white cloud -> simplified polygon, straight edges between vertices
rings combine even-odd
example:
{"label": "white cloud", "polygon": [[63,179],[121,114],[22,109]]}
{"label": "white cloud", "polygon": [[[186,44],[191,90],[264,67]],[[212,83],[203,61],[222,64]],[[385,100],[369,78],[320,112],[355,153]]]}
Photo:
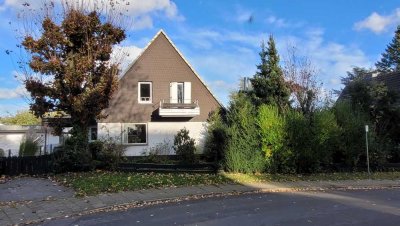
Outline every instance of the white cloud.
{"label": "white cloud", "polygon": [[136,46],[132,45],[128,46],[115,46],[111,57],[112,58],[112,62],[119,63],[121,71],[120,75],[123,75],[124,73],[132,63],[140,54],[142,51],[142,49]]}
{"label": "white cloud", "polygon": [[199,74],[206,82],[212,91],[223,104],[227,104],[229,99],[229,94],[233,91],[239,89],[239,81],[241,77],[248,77],[253,75],[256,69],[255,64],[258,63],[257,52],[255,51],[249,51],[233,47],[230,51],[228,50],[199,52],[192,51],[191,54],[187,54],[187,58]]}
{"label": "white cloud", "polygon": [[[258,54],[260,41],[268,37],[266,33],[244,33],[226,30],[200,30],[184,29],[177,38],[192,47],[187,50],[189,60],[206,80],[210,82],[210,87],[223,103],[227,103],[229,93],[233,87],[237,87],[238,82],[240,77],[254,75],[256,69],[255,65],[259,63],[259,58]],[[330,42],[326,40],[324,29],[318,28],[306,29],[300,36],[275,36],[275,39],[282,64],[288,45],[293,45],[299,48],[299,54],[308,56],[318,71],[319,80],[324,83],[324,88],[328,90],[340,88],[340,78],[346,76],[346,72],[351,70],[355,66],[370,68],[373,64],[371,59],[361,49],[354,45],[335,42]],[[205,46],[208,48],[201,48],[197,51],[193,50],[193,46]]]}
{"label": "white cloud", "polygon": [[278,27],[285,27],[287,26],[287,22],[284,19],[275,17],[276,16],[269,16],[266,20],[267,23],[276,25]]}
{"label": "white cloud", "polygon": [[19,87],[11,88],[0,88],[0,100],[11,99],[17,99],[26,96],[26,89],[22,86],[17,86]]}
{"label": "white cloud", "polygon": [[253,13],[250,11],[239,11],[235,19],[236,19],[237,22],[242,23],[247,22],[251,22],[252,19],[253,21]]}
{"label": "white cloud", "polygon": [[325,88],[338,88],[340,78],[346,75],[346,72],[351,70],[353,66],[366,67],[371,67],[373,64],[367,55],[362,50],[355,46],[332,42],[327,42],[324,37],[324,30],[316,28],[318,29],[312,29],[306,32],[306,36],[304,38],[294,37],[277,37],[278,49],[282,57],[285,53],[287,44],[296,46],[299,50],[301,55],[308,56],[312,62],[319,70],[319,77],[324,83]]}
{"label": "white cloud", "polygon": [[184,19],[184,17],[178,13],[178,10],[176,5],[173,1],[169,0],[145,0],[147,1],[139,0],[129,0],[127,5],[122,8],[128,15],[133,17],[133,29],[137,30],[147,28],[153,28],[153,16],[159,15],[161,12],[166,18],[180,21]]}
{"label": "white cloud", "polygon": [[153,27],[153,23],[152,18],[148,15],[142,15],[144,16],[140,16],[133,19],[132,29],[137,30],[148,28],[152,28]]}
{"label": "white cloud", "polygon": [[28,0],[6,0],[1,4],[0,5],[0,11],[8,9],[14,9],[21,10],[28,7],[32,9],[38,9],[42,3],[42,1]]}
{"label": "white cloud", "polygon": [[[182,20],[185,18],[178,13],[178,9],[175,3],[171,0],[116,0],[112,1],[96,0],[92,1],[78,0],[66,0],[67,4],[81,7],[88,10],[95,9],[102,11],[103,10],[109,10],[112,8],[114,12],[117,15],[121,13],[133,19],[131,22],[132,28],[137,30],[147,28],[151,28],[153,25],[153,17],[158,17],[163,16],[172,20]],[[18,12],[24,9],[37,10],[41,9],[43,6],[43,2],[48,2],[50,1],[27,0],[5,0],[0,6],[0,10],[14,10]],[[56,1],[56,7],[60,5],[62,1]]]}
{"label": "white cloud", "polygon": [[262,40],[268,37],[268,35],[264,33],[249,33],[239,32],[227,30],[195,29],[188,28],[184,27],[180,27],[179,35],[173,37],[174,40],[182,40],[186,42],[190,41],[190,46],[204,50],[205,49],[212,49],[219,45],[224,45],[228,42],[236,43],[243,47],[243,45],[253,47],[259,47]]}
{"label": "white cloud", "polygon": [[385,15],[380,15],[379,13],[375,12],[374,12],[366,18],[365,19],[355,23],[354,26],[355,30],[362,30],[366,29],[371,31],[377,34],[379,34],[388,30],[388,28],[399,23],[400,23],[400,8],[396,8],[391,14]]}

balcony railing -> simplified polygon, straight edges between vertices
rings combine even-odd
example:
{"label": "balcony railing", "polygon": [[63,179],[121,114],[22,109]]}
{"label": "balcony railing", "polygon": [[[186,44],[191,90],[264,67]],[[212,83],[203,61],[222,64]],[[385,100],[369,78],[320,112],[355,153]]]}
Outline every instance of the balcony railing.
{"label": "balcony railing", "polygon": [[200,108],[197,100],[194,101],[190,103],[171,103],[170,101],[162,100],[161,102],[160,100],[159,115],[162,117],[193,117],[199,115],[200,115]]}

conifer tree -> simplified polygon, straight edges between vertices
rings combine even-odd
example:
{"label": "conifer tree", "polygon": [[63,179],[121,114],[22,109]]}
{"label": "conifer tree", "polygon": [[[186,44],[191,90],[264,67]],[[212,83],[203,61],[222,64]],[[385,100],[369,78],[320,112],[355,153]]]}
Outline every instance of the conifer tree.
{"label": "conifer tree", "polygon": [[251,81],[253,88],[252,94],[254,103],[258,105],[263,104],[269,104],[278,106],[281,111],[286,108],[289,104],[289,97],[290,93],[284,78],[282,70],[279,64],[280,59],[275,45],[275,42],[271,34],[266,47],[263,41],[261,45],[261,51],[259,54],[261,59],[261,63],[257,67],[257,71]]}
{"label": "conifer tree", "polygon": [[387,47],[385,51],[382,55],[382,56],[381,60],[376,63],[376,66],[379,72],[389,72],[400,71],[400,24],[395,32],[395,35],[391,42]]}

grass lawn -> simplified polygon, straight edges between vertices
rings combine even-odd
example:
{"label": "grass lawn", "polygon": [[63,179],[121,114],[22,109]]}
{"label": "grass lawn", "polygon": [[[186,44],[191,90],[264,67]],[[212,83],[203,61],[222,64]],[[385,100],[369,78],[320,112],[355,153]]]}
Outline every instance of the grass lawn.
{"label": "grass lawn", "polygon": [[139,190],[151,188],[173,187],[178,186],[207,185],[212,185],[231,183],[246,183],[279,182],[311,181],[344,180],[351,180],[372,179],[379,180],[383,179],[396,180],[400,180],[400,172],[380,172],[372,173],[370,177],[367,173],[354,172],[352,173],[336,173],[322,174],[300,175],[264,174],[246,174],[232,173],[210,174],[171,173],[146,173],[95,171],[96,172],[71,173],[56,175],[55,179],[59,182],[74,189],[77,196],[94,195],[101,193]]}
{"label": "grass lawn", "polygon": [[71,173],[56,175],[55,179],[65,185],[73,188],[76,192],[77,196],[93,195],[101,193],[138,190],[152,188],[199,185],[209,185],[216,184],[233,183],[230,180],[222,175],[212,174],[200,174],[178,173],[146,173],[124,172],[95,171],[97,172]]}
{"label": "grass lawn", "polygon": [[400,172],[378,172],[372,173],[369,176],[368,173],[362,172],[352,172],[350,173],[322,173],[306,175],[282,174],[251,174],[229,173],[224,173],[223,176],[237,183],[251,183],[274,182],[284,182],[307,181],[325,181],[332,180],[330,181],[347,180],[357,180],[368,179],[381,180],[385,179],[394,180],[400,180]]}

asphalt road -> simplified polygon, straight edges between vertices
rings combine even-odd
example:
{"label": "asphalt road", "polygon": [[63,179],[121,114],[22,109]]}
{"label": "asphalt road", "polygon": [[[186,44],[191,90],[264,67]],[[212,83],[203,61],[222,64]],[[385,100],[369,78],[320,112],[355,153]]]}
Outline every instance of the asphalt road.
{"label": "asphalt road", "polygon": [[292,225],[296,226],[307,225],[375,225],[379,226],[400,225],[400,189],[384,189],[380,190],[363,190],[316,192],[276,193],[253,194],[249,195],[232,196],[221,198],[213,198],[152,206],[130,209],[126,211],[101,213],[79,217],[62,219],[47,222],[43,225],[78,225],[82,226],[91,225],[238,225],[242,226],[265,225]]}

